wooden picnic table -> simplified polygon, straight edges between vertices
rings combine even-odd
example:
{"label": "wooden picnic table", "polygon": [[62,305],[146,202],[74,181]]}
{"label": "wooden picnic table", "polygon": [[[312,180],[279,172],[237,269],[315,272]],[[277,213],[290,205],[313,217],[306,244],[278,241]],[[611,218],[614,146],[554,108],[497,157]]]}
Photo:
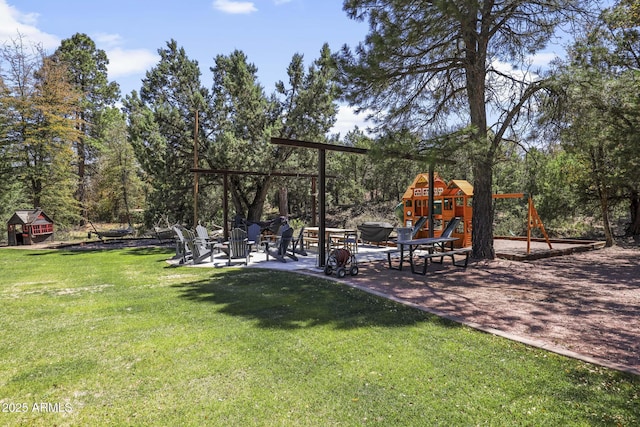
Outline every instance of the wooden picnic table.
{"label": "wooden picnic table", "polygon": [[[343,243],[351,236],[355,239],[355,248],[357,248],[357,231],[354,229],[327,227],[325,229],[325,242],[327,253],[329,252],[333,244]],[[304,241],[313,241],[318,242],[319,227],[304,227]]]}
{"label": "wooden picnic table", "polygon": [[[437,251],[443,252],[447,252],[447,244],[450,248],[450,252],[454,250],[454,242],[460,239],[453,237],[437,237],[433,238],[424,238],[404,240],[397,240],[397,248],[389,250],[387,253],[388,263],[390,269],[402,270],[404,258],[405,258],[405,249],[408,249],[409,262],[413,272],[413,256],[416,249],[423,247],[427,248],[430,253]],[[393,266],[391,260],[391,255],[400,252],[399,266],[395,267]]]}

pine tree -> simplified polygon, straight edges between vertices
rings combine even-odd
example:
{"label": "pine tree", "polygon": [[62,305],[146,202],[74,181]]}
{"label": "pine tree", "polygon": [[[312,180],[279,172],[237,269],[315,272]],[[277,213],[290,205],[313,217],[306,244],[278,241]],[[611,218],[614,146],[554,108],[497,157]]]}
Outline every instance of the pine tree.
{"label": "pine tree", "polygon": [[53,56],[56,61],[60,61],[66,64],[72,82],[76,89],[81,95],[81,101],[74,113],[77,119],[79,134],[74,146],[77,154],[77,187],[75,196],[82,208],[80,223],[83,224],[88,215],[87,208],[87,187],[93,172],[92,167],[98,154],[97,149],[95,124],[100,111],[108,106],[112,106],[119,97],[119,87],[117,83],[108,81],[107,66],[109,62],[106,53],[97,47],[91,38],[85,34],[77,33],[70,38],[63,40]]}
{"label": "pine tree", "polygon": [[3,148],[15,178],[20,182],[26,203],[32,207],[42,207],[60,225],[70,224],[76,219],[77,206],[72,196],[76,176],[70,167],[76,162],[71,143],[78,137],[77,126],[73,113],[78,107],[79,95],[68,79],[68,71],[65,65],[52,61],[39,46],[25,46],[20,37],[2,50],[2,60],[7,66],[3,68],[3,87],[2,105],[7,125]]}
{"label": "pine tree", "polygon": [[[422,137],[414,152],[425,151],[435,159],[453,157],[454,150],[462,146],[472,160],[474,188],[473,219],[473,255],[477,258],[493,258],[492,201],[493,165],[500,146],[513,130],[519,117],[527,117],[529,103],[544,85],[544,80],[536,80],[528,73],[512,73],[500,67],[500,62],[512,65],[524,65],[525,56],[542,48],[554,34],[555,29],[568,16],[581,11],[582,1],[516,1],[494,2],[471,0],[443,0],[424,2],[413,2],[405,0],[347,0],[344,7],[350,18],[369,21],[370,32],[354,52],[345,46],[340,56],[339,62],[348,101],[359,108],[372,110],[385,126],[395,129],[410,128]],[[497,119],[494,125],[489,126],[490,111]],[[450,133],[457,136],[448,139],[434,138]]]}
{"label": "pine tree", "polygon": [[[179,48],[175,40],[167,41],[167,47],[158,51],[161,59],[153,69],[147,72],[139,95],[135,92],[127,96],[124,103],[130,123],[129,130],[131,142],[141,167],[149,180],[151,191],[148,197],[148,204],[145,214],[145,222],[149,225],[162,216],[168,216],[176,221],[188,224],[193,223],[193,175],[190,170],[193,166],[195,118],[196,113],[207,116],[206,100],[209,96],[208,91],[200,85],[200,72],[197,61],[190,60],[183,48]],[[206,152],[207,142],[202,126],[199,130],[199,152]]]}

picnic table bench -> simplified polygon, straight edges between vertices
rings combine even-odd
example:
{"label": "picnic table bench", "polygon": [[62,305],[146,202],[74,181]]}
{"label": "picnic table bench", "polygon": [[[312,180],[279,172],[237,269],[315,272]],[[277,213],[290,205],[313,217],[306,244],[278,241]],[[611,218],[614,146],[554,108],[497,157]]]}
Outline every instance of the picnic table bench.
{"label": "picnic table bench", "polygon": [[[472,250],[470,247],[467,247],[444,251],[436,251],[418,255],[418,258],[423,258],[424,262],[421,271],[416,271],[416,264],[411,260],[411,269],[412,273],[426,275],[428,265],[429,261],[443,264],[444,257],[451,257],[452,263],[454,266],[466,268],[468,264],[469,256]],[[456,262],[455,255],[464,255],[464,260]],[[440,260],[436,262],[435,258],[440,258]]]}
{"label": "picnic table bench", "polygon": [[[408,248],[408,260],[410,264],[412,273],[422,274],[426,274],[427,268],[429,261],[442,264],[444,257],[451,257],[452,263],[456,266],[466,268],[471,248],[454,248],[454,242],[459,239],[452,237],[441,237],[437,238],[425,238],[406,240],[397,240],[398,247],[387,251],[388,264],[390,269],[402,270],[405,253],[405,247]],[[425,262],[421,271],[416,270],[414,261],[414,257],[423,258]],[[392,255],[399,254],[399,263],[397,267],[392,265]],[[415,251],[420,247],[427,247],[427,253],[415,255]],[[464,255],[464,261],[456,261],[455,255]],[[438,262],[433,260],[440,257]]]}

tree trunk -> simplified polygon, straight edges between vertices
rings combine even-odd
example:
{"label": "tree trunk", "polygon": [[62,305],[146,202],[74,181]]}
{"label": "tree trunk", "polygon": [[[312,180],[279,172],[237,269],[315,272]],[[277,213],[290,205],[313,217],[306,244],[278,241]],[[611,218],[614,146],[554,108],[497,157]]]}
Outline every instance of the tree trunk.
{"label": "tree trunk", "polygon": [[492,163],[488,158],[483,161],[476,160],[474,167],[474,194],[473,199],[472,238],[473,246],[472,257],[480,259],[491,259],[495,258],[495,252],[493,242],[493,209],[492,186]]}
{"label": "tree trunk", "polygon": [[613,235],[610,224],[608,200],[606,196],[606,192],[601,193],[600,201],[602,214],[603,226],[605,237],[605,246],[610,247],[614,245],[614,240]]}
{"label": "tree trunk", "polygon": [[261,181],[257,181],[255,197],[248,207],[247,218],[250,221],[259,221],[262,217],[264,205],[271,185],[271,177],[267,176]]}
{"label": "tree trunk", "polygon": [[604,162],[606,150],[600,145],[599,145],[592,148],[590,156],[593,180],[597,191],[601,208],[601,212],[605,237],[605,246],[610,247],[614,245],[613,235],[611,230],[609,214],[609,192],[607,188],[607,183],[605,178],[606,174],[601,171],[601,166]]}
{"label": "tree trunk", "polygon": [[640,236],[640,196],[636,190],[631,190],[630,199],[630,215],[631,221],[626,231],[628,235],[635,236]]}
{"label": "tree trunk", "polygon": [[[76,148],[78,159],[78,183],[76,193],[76,199],[79,203],[80,207],[80,221],[79,225],[81,226],[85,225],[88,217],[88,211],[86,205],[86,157],[86,147],[84,141],[84,136],[81,136],[76,143]],[[81,125],[80,130],[84,132],[84,127]],[[81,113],[81,119],[84,119],[84,115]]]}
{"label": "tree trunk", "polygon": [[279,212],[280,216],[287,217],[289,216],[288,205],[288,192],[286,187],[280,187],[279,192]]}
{"label": "tree trunk", "polygon": [[122,181],[123,201],[125,209],[126,217],[127,222],[129,226],[132,226],[132,221],[130,213],[130,209],[129,204],[127,186],[127,180],[126,171],[123,166],[122,176],[121,177]]}
{"label": "tree trunk", "polygon": [[[473,257],[479,259],[495,259],[495,253],[493,243],[493,209],[492,186],[493,161],[495,149],[499,141],[489,141],[487,134],[487,117],[485,100],[486,64],[485,48],[486,40],[476,43],[475,34],[471,33],[464,39],[467,47],[465,54],[468,64],[465,68],[466,74],[466,89],[469,104],[470,120],[474,130],[473,140],[470,147],[478,153],[473,158],[474,186],[472,232]],[[469,28],[476,28],[471,24],[475,19],[475,11],[469,10]]]}

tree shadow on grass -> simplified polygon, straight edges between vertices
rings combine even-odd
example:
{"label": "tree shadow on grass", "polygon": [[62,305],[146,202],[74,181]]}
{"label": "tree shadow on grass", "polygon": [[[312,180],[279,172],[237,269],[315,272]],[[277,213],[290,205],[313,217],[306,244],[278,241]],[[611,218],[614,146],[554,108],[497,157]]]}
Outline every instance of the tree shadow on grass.
{"label": "tree shadow on grass", "polygon": [[[165,255],[175,253],[175,249],[165,246],[142,246],[140,247],[106,247],[102,248],[98,247],[89,247],[67,248],[55,250],[49,250],[38,252],[30,252],[26,255],[30,257],[58,254],[56,255],[68,256],[72,256],[91,253],[97,253],[121,251],[122,255],[148,256],[151,255]],[[167,260],[164,259],[159,262],[164,262]]]}
{"label": "tree shadow on grass", "polygon": [[294,329],[332,324],[338,329],[346,329],[373,326],[398,327],[413,325],[423,322],[437,323],[449,327],[457,327],[457,324],[374,295],[320,278],[293,273],[258,269],[242,269],[230,271],[217,272],[209,280],[173,285],[181,290],[181,296],[189,300],[218,305],[221,313],[238,316],[257,321],[259,327],[268,328]]}

